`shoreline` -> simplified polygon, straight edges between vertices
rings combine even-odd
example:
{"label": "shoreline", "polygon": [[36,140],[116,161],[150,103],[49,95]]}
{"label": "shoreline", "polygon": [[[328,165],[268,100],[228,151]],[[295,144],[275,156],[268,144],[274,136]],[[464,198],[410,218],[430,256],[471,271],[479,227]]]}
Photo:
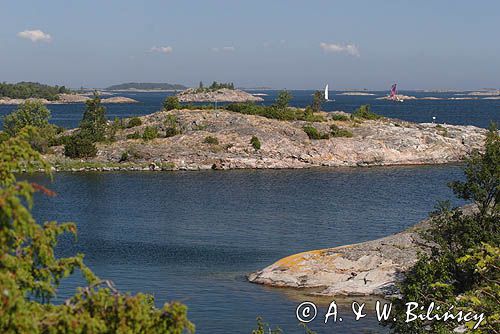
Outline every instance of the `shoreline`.
{"label": "shoreline", "polygon": [[[419,253],[429,253],[431,244],[422,237],[421,233],[428,229],[432,218],[427,218],[400,232],[380,238],[358,243],[329,248],[307,251],[290,255],[279,260],[261,270],[247,274],[247,280],[252,283],[259,284],[275,288],[293,288],[315,296],[341,296],[345,297],[362,296],[377,296],[390,297],[398,294],[397,284],[404,279],[404,273],[408,270],[417,262]],[[470,214],[474,209],[473,205],[469,204],[461,207],[464,214]]]}

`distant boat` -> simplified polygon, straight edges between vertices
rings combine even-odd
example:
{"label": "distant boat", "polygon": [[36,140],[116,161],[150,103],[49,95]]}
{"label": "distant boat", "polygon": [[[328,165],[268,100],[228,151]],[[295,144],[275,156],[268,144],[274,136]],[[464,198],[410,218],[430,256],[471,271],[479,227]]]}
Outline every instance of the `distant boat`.
{"label": "distant boat", "polygon": [[335,100],[330,100],[329,97],[329,85],[327,84],[324,91],[324,98],[326,102],[334,101]]}
{"label": "distant boat", "polygon": [[401,102],[405,101],[399,96],[398,95],[397,89],[397,85],[395,82],[391,87],[389,99],[394,101]]}

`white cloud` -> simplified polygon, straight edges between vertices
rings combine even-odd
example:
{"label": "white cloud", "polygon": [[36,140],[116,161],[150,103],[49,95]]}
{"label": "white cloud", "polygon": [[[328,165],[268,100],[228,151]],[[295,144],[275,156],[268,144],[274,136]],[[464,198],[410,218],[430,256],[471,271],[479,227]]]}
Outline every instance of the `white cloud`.
{"label": "white cloud", "polygon": [[325,52],[334,53],[346,53],[353,56],[359,57],[360,55],[359,49],[358,49],[356,45],[352,44],[344,44],[346,45],[332,43],[332,44],[322,42],[323,43],[320,43],[321,50],[322,48]]}
{"label": "white cloud", "polygon": [[149,50],[152,52],[156,52],[160,53],[169,54],[173,52],[173,48],[170,46],[162,46],[160,47],[154,46]]}
{"label": "white cloud", "polygon": [[233,46],[226,46],[221,48],[217,47],[214,47],[210,49],[214,52],[221,52],[219,51],[226,52],[233,52],[237,49]]}
{"label": "white cloud", "polygon": [[36,42],[40,41],[45,42],[50,42],[52,39],[51,35],[43,32],[43,31],[36,29],[38,30],[26,30],[18,33],[17,36],[22,38],[31,40],[32,42]]}

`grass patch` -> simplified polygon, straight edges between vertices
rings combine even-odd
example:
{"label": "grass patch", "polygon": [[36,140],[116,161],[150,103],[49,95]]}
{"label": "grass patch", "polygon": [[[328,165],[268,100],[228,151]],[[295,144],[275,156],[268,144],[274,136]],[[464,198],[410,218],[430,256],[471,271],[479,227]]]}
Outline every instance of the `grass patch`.
{"label": "grass patch", "polygon": [[211,136],[208,136],[204,138],[203,142],[207,144],[213,145],[217,145],[219,144],[219,140],[215,137]]}
{"label": "grass patch", "polygon": [[334,124],[333,123],[330,127],[331,132],[330,133],[331,136],[334,137],[349,137],[347,138],[353,137],[353,136],[352,132],[346,129],[343,129]]}

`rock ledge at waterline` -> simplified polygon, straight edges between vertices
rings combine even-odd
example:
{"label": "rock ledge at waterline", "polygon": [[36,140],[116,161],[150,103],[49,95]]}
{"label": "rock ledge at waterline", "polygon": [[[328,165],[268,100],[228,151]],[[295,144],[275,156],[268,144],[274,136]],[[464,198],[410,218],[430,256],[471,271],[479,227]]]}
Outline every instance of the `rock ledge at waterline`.
{"label": "rock ledge at waterline", "polygon": [[[429,245],[422,237],[421,232],[429,227],[429,220],[424,220],[411,228],[399,233],[375,240],[333,248],[309,251],[289,256],[280,260],[269,266],[248,276],[249,281],[275,287],[306,288],[315,288],[321,290],[315,295],[336,296],[379,295],[387,296],[397,293],[396,285],[404,276],[404,272],[411,268],[418,259],[418,253],[431,251]],[[468,205],[462,209],[467,214],[473,210],[473,206]]]}
{"label": "rock ledge at waterline", "polygon": [[[429,123],[419,124],[390,119],[385,119],[356,122],[331,120],[334,113],[323,113],[327,122],[284,121],[220,110],[175,110],[159,112],[141,117],[142,125],[117,131],[115,143],[97,143],[98,152],[95,158],[80,160],[72,160],[64,157],[62,146],[54,147],[52,154],[45,155],[57,169],[87,170],[91,168],[101,170],[100,165],[115,170],[141,170],[145,169],[164,170],[240,169],[261,169],[306,168],[318,166],[338,167],[343,166],[370,166],[436,164],[458,162],[475,149],[481,149],[487,130],[471,126],[438,125]],[[182,133],[169,138],[159,138],[148,141],[140,139],[126,139],[127,135],[137,132],[141,134],[146,126],[158,127],[160,137],[165,136],[166,122],[173,114]],[[353,138],[339,137],[320,140],[310,140],[302,128],[309,123],[323,133],[328,133],[332,124],[352,132]],[[255,150],[249,142],[254,135],[262,144],[260,150]],[[210,144],[204,140],[209,136],[217,138],[219,144]],[[129,156],[126,162],[121,162],[124,152]]]}

